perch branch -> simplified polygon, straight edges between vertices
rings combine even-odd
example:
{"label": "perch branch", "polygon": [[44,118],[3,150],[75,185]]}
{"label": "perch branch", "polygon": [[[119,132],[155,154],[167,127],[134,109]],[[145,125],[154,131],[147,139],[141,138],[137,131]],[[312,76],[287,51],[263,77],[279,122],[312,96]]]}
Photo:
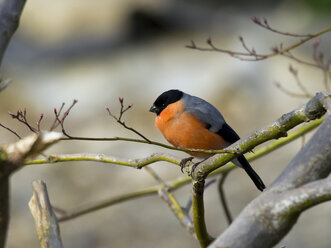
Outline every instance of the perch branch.
{"label": "perch branch", "polygon": [[[317,131],[313,136],[294,158],[282,173],[275,181],[268,190],[248,204],[230,226],[209,246],[210,248],[225,247],[245,248],[250,247],[258,248],[273,247],[287,234],[296,222],[302,212],[307,209],[320,203],[331,200],[331,141],[330,137],[331,127],[331,112],[328,113]],[[328,107],[331,104],[329,99]]]}
{"label": "perch branch", "polygon": [[[227,148],[225,149],[231,149],[238,154],[246,152],[252,149],[256,146],[264,142],[269,140],[286,136],[288,130],[305,121],[309,121],[323,116],[327,109],[327,103],[330,99],[330,95],[327,93],[318,93],[315,97],[310,100],[307,104],[287,114],[285,114],[274,123],[270,125],[235,143]],[[216,169],[235,158],[235,154],[218,154],[197,165],[192,173],[193,182],[192,180],[193,190],[192,194],[193,202],[193,213],[196,214],[196,218],[193,218],[197,236],[201,246],[204,247],[209,244],[210,240],[204,221],[204,206],[203,202],[204,180],[212,171]]]}
{"label": "perch branch", "polygon": [[[79,216],[99,210],[103,208],[111,206],[125,201],[155,194],[159,191],[159,186],[154,186],[148,188],[133,192],[109,198],[105,200],[81,206],[65,212],[65,214],[60,215],[59,221],[63,221],[70,220]],[[273,151],[285,145],[317,127],[321,123],[322,119],[318,119],[309,123],[302,127],[290,133],[288,137],[276,140],[265,146],[258,149],[252,154],[246,157],[250,162]],[[166,183],[170,190],[175,190],[191,182],[191,177],[180,177],[174,181]],[[210,176],[213,176],[225,173],[227,173],[231,170],[237,167],[230,163],[225,166],[219,168],[211,173]],[[51,163],[46,158],[41,160],[35,160],[27,162],[26,161],[26,165],[31,164],[44,164]],[[59,162],[65,162],[74,160],[74,158],[71,160],[67,160],[67,158],[60,159],[62,158],[57,157],[57,159],[53,161],[54,163]],[[98,160],[93,160],[91,161],[105,162],[99,158]],[[115,163],[117,161],[111,161],[111,163]],[[94,156],[97,158],[97,155]]]}

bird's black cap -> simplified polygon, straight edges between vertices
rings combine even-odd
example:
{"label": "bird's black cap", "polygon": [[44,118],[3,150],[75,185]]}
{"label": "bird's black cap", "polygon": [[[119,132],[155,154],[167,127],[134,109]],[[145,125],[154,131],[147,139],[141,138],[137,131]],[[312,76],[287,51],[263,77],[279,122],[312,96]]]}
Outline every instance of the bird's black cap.
{"label": "bird's black cap", "polygon": [[156,113],[158,115],[170,104],[176,102],[181,99],[184,93],[181,91],[176,89],[172,89],[162,93],[155,101],[149,111],[152,112]]}

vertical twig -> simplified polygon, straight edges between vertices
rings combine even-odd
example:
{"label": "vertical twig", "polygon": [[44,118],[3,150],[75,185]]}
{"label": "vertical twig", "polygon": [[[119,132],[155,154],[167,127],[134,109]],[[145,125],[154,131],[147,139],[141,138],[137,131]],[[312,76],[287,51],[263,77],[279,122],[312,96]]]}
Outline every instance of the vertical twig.
{"label": "vertical twig", "polygon": [[199,242],[201,247],[204,248],[208,246],[213,240],[213,238],[208,234],[205,221],[204,212],[204,202],[203,198],[204,188],[205,181],[200,179],[201,180],[193,180],[192,183],[192,195],[193,217],[194,227],[195,229],[197,238]]}
{"label": "vertical twig", "polygon": [[[3,175],[1,170],[0,173],[0,246],[1,248],[5,247],[8,226],[9,220],[9,175]],[[1,161],[1,157],[0,159],[0,164],[1,168],[4,165]]]}
{"label": "vertical twig", "polygon": [[219,179],[218,186],[219,194],[221,202],[221,204],[223,208],[225,215],[229,225],[231,224],[233,219],[232,218],[226,199],[225,194],[223,187],[225,180],[228,174],[228,172],[224,172]]}
{"label": "vertical twig", "polygon": [[156,181],[160,183],[160,188],[158,191],[159,196],[167,203],[171,210],[175,215],[182,225],[183,226],[195,237],[196,237],[194,228],[193,223],[193,222],[188,214],[184,212],[182,208],[178,202],[175,198],[173,194],[169,192],[169,188],[168,186],[157,173],[148,166],[143,167]]}

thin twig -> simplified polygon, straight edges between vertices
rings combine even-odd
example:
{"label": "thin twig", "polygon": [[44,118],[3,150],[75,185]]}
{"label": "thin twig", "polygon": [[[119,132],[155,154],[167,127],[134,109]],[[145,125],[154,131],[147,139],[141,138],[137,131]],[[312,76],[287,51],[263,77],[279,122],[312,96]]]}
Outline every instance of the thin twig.
{"label": "thin twig", "polygon": [[323,75],[324,81],[323,79],[325,90],[329,92],[330,90],[329,81],[329,77],[330,79],[331,75],[329,75],[329,72],[330,62],[329,62],[326,69],[323,71]]}
{"label": "thin twig", "polygon": [[277,88],[278,89],[281,91],[285,94],[290,96],[291,97],[306,98],[307,98],[307,96],[303,94],[292,92],[286,89],[278,82],[274,82],[274,84]]}
{"label": "thin twig", "polygon": [[133,142],[140,143],[149,144],[165,148],[167,149],[180,151],[187,152],[196,152],[208,154],[228,153],[232,153],[232,151],[216,150],[210,150],[194,149],[182,148],[164,144],[159,142],[153,141],[147,141],[144,139],[140,139],[128,138],[120,137],[104,138],[86,137],[70,136],[66,138],[62,138],[62,140],[71,141],[69,140],[74,140],[95,141],[120,141]]}
{"label": "thin twig", "polygon": [[315,63],[308,62],[300,59],[296,57],[289,51],[289,52],[282,54],[282,56],[289,58],[301,64],[306,65],[311,67],[315,67],[316,68],[321,69],[320,66]]}
{"label": "thin twig", "polygon": [[54,110],[55,117],[54,121],[49,130],[49,131],[53,131],[60,123],[58,121],[58,115],[60,115],[63,108],[65,104],[64,102],[63,102],[58,112],[55,107]]}
{"label": "thin twig", "polygon": [[110,116],[114,118],[117,122],[125,128],[133,132],[142,138],[149,143],[151,143],[151,141],[146,137],[142,134],[133,128],[132,127],[128,127],[122,119],[123,114],[128,110],[132,108],[133,104],[128,105],[125,109],[124,106],[124,98],[121,98],[120,96],[119,101],[121,106],[119,115],[118,117],[111,113],[111,112],[108,106],[107,108],[106,106],[106,110]]}
{"label": "thin twig", "polygon": [[9,128],[5,126],[0,123],[0,126],[4,128],[15,135],[18,139],[21,139],[21,135],[20,137],[16,132]]}
{"label": "thin twig", "polygon": [[219,179],[218,187],[221,203],[222,206],[227,220],[229,226],[231,224],[233,219],[230,212],[226,199],[224,190],[223,188],[225,180],[228,174],[228,172],[224,173],[223,173]]}
{"label": "thin twig", "polygon": [[42,120],[44,115],[42,114],[41,113],[40,118],[37,123],[37,129],[39,133],[41,131],[40,126]]}
{"label": "thin twig", "polygon": [[[58,124],[54,127],[57,127],[59,123],[60,127],[61,126],[62,133],[69,138],[71,138],[71,137],[66,131],[64,127],[64,122],[66,118],[69,114],[71,110],[78,101],[79,100],[74,100],[73,102],[65,112],[62,116],[61,120],[59,112],[58,114],[55,108],[54,111],[55,117],[58,123]],[[64,105],[63,103],[60,109],[60,113],[61,112]]]}
{"label": "thin twig", "polygon": [[302,83],[298,75],[298,70],[296,70],[291,64],[289,67],[289,70],[295,79],[296,82],[298,86],[302,91],[307,98],[309,98],[313,97],[307,90]]}
{"label": "thin twig", "polygon": [[262,60],[276,56],[288,53],[290,51],[300,46],[306,42],[312,39],[330,31],[331,31],[331,27],[329,27],[325,29],[318,32],[314,34],[308,35],[303,39],[285,48],[281,47],[281,49],[277,48],[273,48],[271,53],[265,54],[261,54],[251,51],[247,48],[249,52],[241,52],[218,48],[214,45],[210,37],[207,39],[206,43],[210,46],[206,48],[197,46],[193,40],[190,44],[185,47],[192,49],[203,51],[221,52],[229,55],[240,60],[247,61],[258,61]]}
{"label": "thin twig", "polygon": [[28,123],[26,115],[27,113],[26,109],[24,108],[23,112],[22,110],[18,110],[16,115],[10,112],[7,113],[14,119],[18,119],[17,120],[25,125],[29,128],[29,130],[35,133],[37,133],[37,129],[33,127]]}
{"label": "thin twig", "polygon": [[189,215],[183,211],[183,210],[178,202],[175,198],[173,194],[169,192],[169,187],[163,180],[151,167],[147,166],[143,168],[160,184],[160,189],[159,187],[158,193],[162,200],[163,200],[167,203],[171,210],[184,228],[190,232],[195,238],[195,231],[193,226],[193,222]]}
{"label": "thin twig", "polygon": [[254,17],[250,19],[256,24],[272,32],[283,35],[294,37],[310,37],[314,35],[310,34],[296,34],[288,32],[284,32],[273,28],[269,25],[268,20],[265,18],[264,17],[262,22],[260,19],[261,18]]}

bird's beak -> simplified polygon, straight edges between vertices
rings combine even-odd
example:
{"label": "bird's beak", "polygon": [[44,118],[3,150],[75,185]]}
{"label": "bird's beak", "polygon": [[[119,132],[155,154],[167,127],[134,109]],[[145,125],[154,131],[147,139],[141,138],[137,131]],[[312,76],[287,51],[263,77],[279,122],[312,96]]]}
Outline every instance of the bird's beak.
{"label": "bird's beak", "polygon": [[157,107],[154,105],[153,104],[149,110],[151,112],[152,112],[156,113],[157,111]]}

